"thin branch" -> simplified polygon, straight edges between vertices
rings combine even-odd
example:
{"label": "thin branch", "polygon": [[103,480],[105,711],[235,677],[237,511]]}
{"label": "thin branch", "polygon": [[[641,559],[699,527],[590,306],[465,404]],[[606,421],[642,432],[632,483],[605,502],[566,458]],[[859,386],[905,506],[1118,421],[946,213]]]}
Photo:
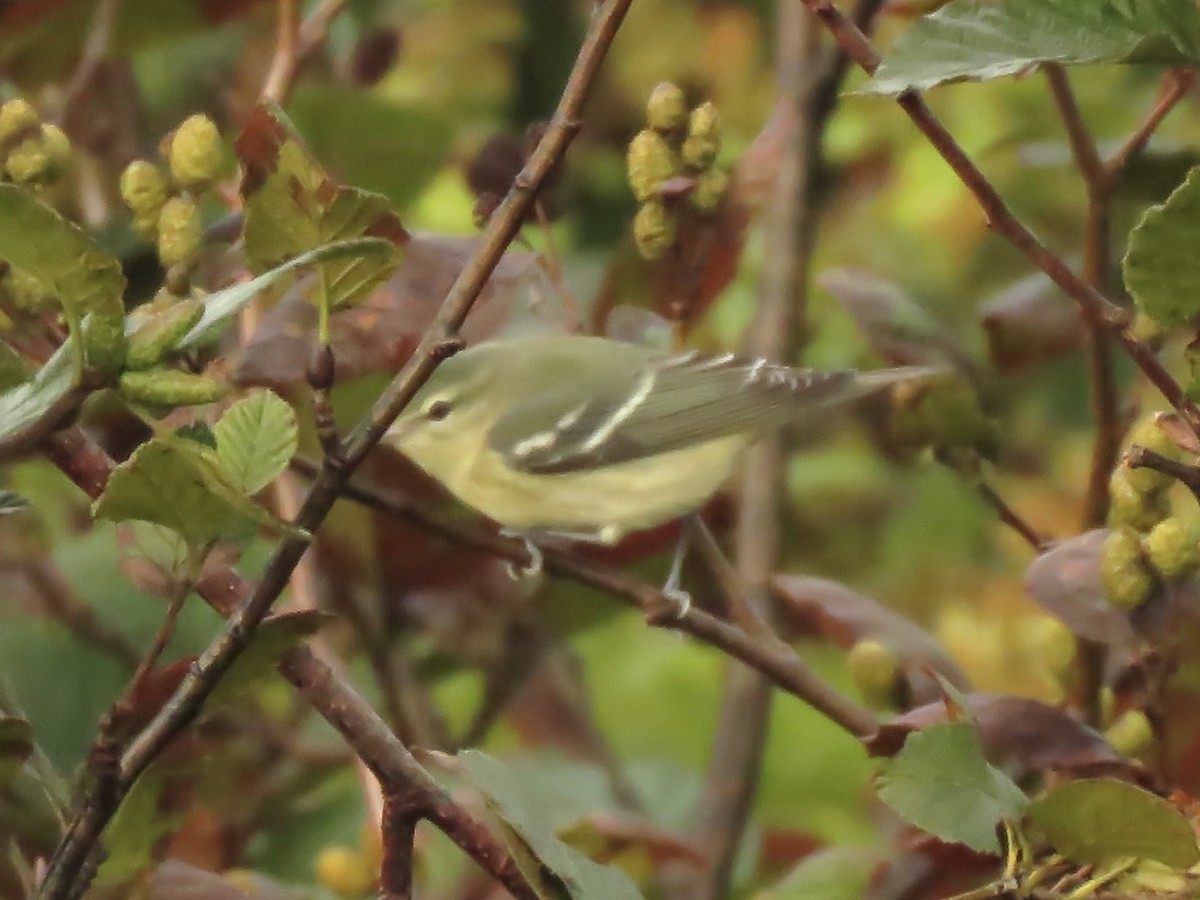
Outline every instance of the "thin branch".
{"label": "thin branch", "polygon": [[977,491],[987,504],[995,510],[1001,521],[1025,540],[1035,552],[1041,553],[1047,550],[1052,542],[1021,517],[1003,498],[992,485],[981,478],[977,483]]}
{"label": "thin branch", "polygon": [[[984,213],[990,228],[1010,242],[1082,307],[1090,309],[1111,331],[1124,350],[1176,410],[1194,433],[1200,436],[1200,411],[1150,348],[1131,333],[1129,314],[1075,274],[1065,262],[1038,239],[1011,211],[996,190],[934,115],[917,91],[909,90],[897,95],[896,101],[974,196]],[[864,33],[829,0],[798,0],[806,5],[830,31],[839,44],[866,72],[873,73],[878,67],[881,57]]]}
{"label": "thin branch", "polygon": [[410,900],[413,896],[413,871],[414,865],[416,828],[422,816],[420,808],[402,798],[389,796],[385,796],[385,803],[382,821],[383,860],[380,878],[380,900]]}
{"label": "thin branch", "polygon": [[1105,164],[1105,177],[1114,182],[1128,164],[1144,147],[1153,133],[1164,118],[1195,84],[1197,74],[1194,69],[1175,69],[1164,78],[1164,86],[1156,103],[1140,126],[1130,136],[1123,145]]}
{"label": "thin branch", "polygon": [[1176,479],[1189,489],[1200,504],[1200,468],[1177,461],[1151,450],[1135,445],[1128,452],[1126,458],[1128,465],[1132,468],[1148,468],[1162,472]]}
{"label": "thin branch", "polygon": [[[315,532],[333,505],[348,478],[435,369],[506,248],[511,242],[543,181],[564,153],[579,127],[579,116],[601,65],[632,0],[609,0],[595,10],[591,24],[552,121],[502,204],[490,219],[473,255],[444,298],[435,321],[401,371],[386,388],[369,415],[347,439],[340,454],[329,454],[294,523],[303,532]],[[121,759],[118,793],[122,796],[172,739],[192,721],[213,689],[249,643],[259,623],[285,588],[292,573],[309,546],[305,538],[292,535],[283,540],[268,563],[254,592],[227,621],[225,629],[201,654],[170,699],[127,749]],[[59,900],[67,895],[75,875],[92,847],[88,843],[59,848],[46,882],[52,886],[44,895]]]}
{"label": "thin branch", "polygon": [[[874,732],[878,724],[873,714],[844,697],[814,674],[789,645],[772,634],[754,635],[736,625],[691,606],[682,617],[656,623],[699,639],[763,672],[783,689],[801,699],[859,738]],[[526,543],[456,522],[444,521],[408,501],[396,499],[351,483],[344,491],[345,496],[448,539],[510,561],[522,568],[531,563]],[[660,590],[614,567],[578,556],[557,546],[540,546],[545,572],[604,591],[643,612],[649,618],[676,604]],[[292,464],[301,471],[316,471],[315,464],[296,461]]]}
{"label": "thin branch", "polygon": [[[1053,98],[1059,110],[1076,163],[1084,179],[1088,197],[1088,206],[1083,235],[1083,279],[1097,290],[1103,290],[1109,265],[1109,205],[1115,181],[1109,174],[1084,123],[1064,69],[1058,65],[1047,65],[1044,69]],[[1086,355],[1088,363],[1092,407],[1096,430],[1084,504],[1084,528],[1101,526],[1106,518],[1109,498],[1108,481],[1120,450],[1122,426],[1107,327],[1092,307],[1084,306],[1080,310],[1087,333]]]}
{"label": "thin branch", "polygon": [[261,93],[261,99],[281,103],[285,100],[298,70],[298,35],[300,19],[299,0],[276,0],[277,10],[277,23],[275,51]]}
{"label": "thin branch", "polygon": [[1084,123],[1064,68],[1058,64],[1048,64],[1042,67],[1050,90],[1068,135],[1069,144],[1076,163],[1090,191],[1102,189],[1105,176],[1105,167],[1096,148],[1094,139]]}
{"label": "thin branch", "polygon": [[111,51],[112,37],[122,0],[98,0],[81,52],[79,60],[62,94],[56,119],[61,124],[74,104],[89,86],[98,69],[108,57]]}

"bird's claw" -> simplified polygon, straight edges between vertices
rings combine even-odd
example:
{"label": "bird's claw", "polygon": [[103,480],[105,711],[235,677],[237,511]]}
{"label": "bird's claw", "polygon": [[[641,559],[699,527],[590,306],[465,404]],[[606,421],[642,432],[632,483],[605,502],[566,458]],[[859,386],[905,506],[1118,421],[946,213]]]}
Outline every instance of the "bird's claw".
{"label": "bird's claw", "polygon": [[523,565],[519,565],[511,560],[507,562],[507,570],[512,579],[520,581],[535,578],[541,575],[544,569],[544,558],[542,552],[528,537],[520,535],[512,535],[520,538],[523,542],[529,560]]}
{"label": "bird's claw", "polygon": [[659,593],[655,599],[646,609],[646,622],[651,625],[668,625],[683,619],[691,608],[692,600],[690,592],[668,583]]}

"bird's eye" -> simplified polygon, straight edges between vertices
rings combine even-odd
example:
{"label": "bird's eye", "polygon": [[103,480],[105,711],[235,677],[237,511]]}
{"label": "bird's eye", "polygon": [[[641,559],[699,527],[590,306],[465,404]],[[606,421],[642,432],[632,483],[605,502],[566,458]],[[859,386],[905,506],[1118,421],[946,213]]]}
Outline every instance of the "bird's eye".
{"label": "bird's eye", "polygon": [[451,405],[448,401],[442,400],[438,400],[431,403],[427,408],[425,412],[426,418],[431,421],[441,421],[448,417],[452,409]]}

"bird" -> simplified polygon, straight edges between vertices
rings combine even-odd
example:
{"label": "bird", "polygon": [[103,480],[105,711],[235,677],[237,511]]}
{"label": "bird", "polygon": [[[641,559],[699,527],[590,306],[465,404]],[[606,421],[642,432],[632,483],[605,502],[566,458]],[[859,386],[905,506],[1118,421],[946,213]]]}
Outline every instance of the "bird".
{"label": "bird", "polygon": [[870,371],[796,368],[733,354],[711,355],[694,350],[678,352],[595,336],[571,335],[533,335],[482,341],[442,362],[382,438],[465,503],[517,536],[556,535],[611,545],[630,532],[651,528],[699,509],[728,480],[743,450],[776,427],[830,413],[853,400],[897,382],[935,374],[930,367],[904,367]]}

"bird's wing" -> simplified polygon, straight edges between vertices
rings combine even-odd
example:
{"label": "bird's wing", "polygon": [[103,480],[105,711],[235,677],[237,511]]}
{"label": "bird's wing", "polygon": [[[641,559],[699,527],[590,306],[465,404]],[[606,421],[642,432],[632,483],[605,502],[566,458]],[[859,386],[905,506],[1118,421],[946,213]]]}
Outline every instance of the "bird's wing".
{"label": "bird's wing", "polygon": [[713,358],[690,352],[680,356],[647,357],[640,365],[615,375],[614,383],[591,385],[588,397],[540,390],[502,416],[489,432],[489,447],[502,454],[510,466],[532,474],[557,474],[615,464],[658,454],[737,433],[762,431],[809,409],[834,403],[866,392],[885,382],[866,383],[856,388],[861,377],[854,370],[822,371],[797,369],[727,356]]}

